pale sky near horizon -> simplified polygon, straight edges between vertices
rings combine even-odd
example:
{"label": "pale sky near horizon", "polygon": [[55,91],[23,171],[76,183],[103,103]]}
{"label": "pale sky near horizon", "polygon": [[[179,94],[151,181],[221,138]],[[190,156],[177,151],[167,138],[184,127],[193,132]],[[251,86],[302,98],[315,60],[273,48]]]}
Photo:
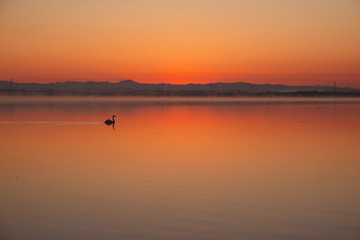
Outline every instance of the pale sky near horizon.
{"label": "pale sky near horizon", "polygon": [[332,85],[335,80],[339,86],[360,87],[360,0],[180,0],[65,0],[59,1],[37,0],[0,0],[0,80],[8,80],[12,77],[15,82],[49,82],[75,80],[115,81],[130,79],[140,82],[197,83],[241,81],[255,83],[277,83],[293,85]]}

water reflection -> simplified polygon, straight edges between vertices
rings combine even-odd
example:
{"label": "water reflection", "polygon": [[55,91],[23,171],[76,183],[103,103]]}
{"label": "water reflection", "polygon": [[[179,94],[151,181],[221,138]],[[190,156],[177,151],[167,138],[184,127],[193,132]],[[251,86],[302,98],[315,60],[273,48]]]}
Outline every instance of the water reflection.
{"label": "water reflection", "polygon": [[[287,101],[260,102],[252,101],[229,102],[193,101],[152,102],[130,101],[60,101],[14,102],[0,104],[0,141],[1,151],[0,188],[3,198],[1,202],[0,231],[4,239],[355,239],[359,237],[358,224],[360,220],[359,161],[359,131],[360,103],[355,101],[347,102]],[[114,114],[121,120],[115,131],[108,131],[103,119]]]}

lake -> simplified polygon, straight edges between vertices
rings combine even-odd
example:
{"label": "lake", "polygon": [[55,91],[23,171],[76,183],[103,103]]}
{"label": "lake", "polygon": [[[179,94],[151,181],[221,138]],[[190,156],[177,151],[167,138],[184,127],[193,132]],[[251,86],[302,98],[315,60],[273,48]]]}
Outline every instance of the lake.
{"label": "lake", "polygon": [[[0,194],[0,239],[8,240],[119,239],[173,240],[292,239],[348,239],[360,239],[360,99],[296,99],[168,98],[2,98],[0,100]],[[117,118],[114,127],[102,123],[114,114]]]}

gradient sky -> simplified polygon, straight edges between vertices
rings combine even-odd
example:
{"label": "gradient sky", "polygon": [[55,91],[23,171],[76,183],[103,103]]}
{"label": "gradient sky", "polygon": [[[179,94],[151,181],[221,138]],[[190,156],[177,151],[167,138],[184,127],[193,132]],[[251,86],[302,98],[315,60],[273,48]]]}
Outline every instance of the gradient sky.
{"label": "gradient sky", "polygon": [[360,87],[360,0],[160,0],[30,0],[0,0],[0,80],[8,80],[12,77],[15,82],[48,82],[73,80],[118,81],[125,79],[132,79],[139,82],[197,83],[242,81],[254,83],[277,83],[293,85],[332,85],[335,80],[339,86]]}

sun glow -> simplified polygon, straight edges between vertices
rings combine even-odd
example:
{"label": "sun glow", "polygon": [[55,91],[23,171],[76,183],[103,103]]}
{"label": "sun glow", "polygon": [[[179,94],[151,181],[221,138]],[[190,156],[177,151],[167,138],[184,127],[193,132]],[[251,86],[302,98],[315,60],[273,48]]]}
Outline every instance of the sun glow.
{"label": "sun glow", "polygon": [[132,79],[139,82],[202,83],[221,81],[225,82],[244,81],[255,83],[312,84],[328,85],[335,81],[344,86],[360,87],[360,34],[358,30],[360,26],[359,4],[352,0],[342,1],[277,1],[277,5],[265,0],[249,1],[216,0],[176,1],[156,0],[152,1],[136,0],[108,1],[104,3],[93,1],[71,1],[51,2],[43,0],[32,2],[18,0],[1,3],[0,31],[1,30],[0,80],[14,79],[20,82],[47,82],[73,80],[117,81],[125,79]]}

